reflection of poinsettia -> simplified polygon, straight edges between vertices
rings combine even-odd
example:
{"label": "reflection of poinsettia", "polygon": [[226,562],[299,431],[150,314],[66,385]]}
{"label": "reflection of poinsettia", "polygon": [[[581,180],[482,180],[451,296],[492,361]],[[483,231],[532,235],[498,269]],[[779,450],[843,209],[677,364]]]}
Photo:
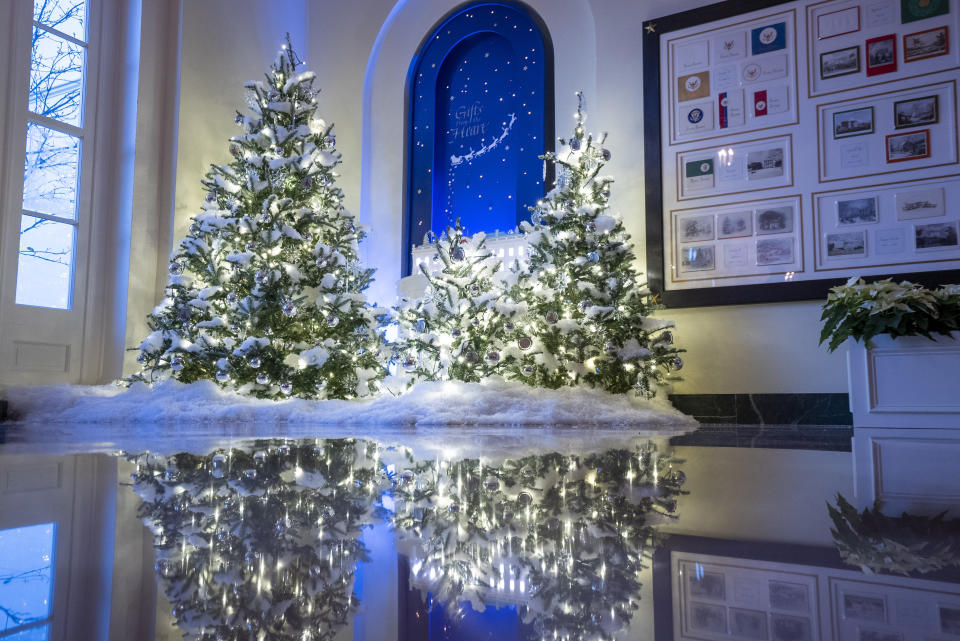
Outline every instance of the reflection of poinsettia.
{"label": "reflection of poinsettia", "polygon": [[638,576],[644,566],[643,558],[660,539],[654,523],[674,512],[684,476],[651,442],[633,450],[620,449],[582,457],[553,454],[511,460],[489,468],[477,460],[421,462],[400,474],[394,493],[396,504],[395,523],[400,539],[412,542],[411,569],[414,584],[428,588],[437,604],[454,604],[467,599],[479,610],[488,602],[510,600],[525,605],[524,621],[533,623],[538,633],[545,638],[610,639],[613,633],[629,624],[640,587]]}
{"label": "reflection of poinsettia", "polygon": [[373,497],[378,495],[376,445],[352,439],[301,442],[263,441],[248,449],[219,450],[204,457],[183,453],[167,457],[147,454],[131,457],[138,464],[133,486],[143,500],[139,513],[154,534],[158,575],[184,638],[207,641],[235,639],[318,641],[333,638],[357,605],[352,592],[356,562],[367,558],[360,536],[362,527],[371,523]]}

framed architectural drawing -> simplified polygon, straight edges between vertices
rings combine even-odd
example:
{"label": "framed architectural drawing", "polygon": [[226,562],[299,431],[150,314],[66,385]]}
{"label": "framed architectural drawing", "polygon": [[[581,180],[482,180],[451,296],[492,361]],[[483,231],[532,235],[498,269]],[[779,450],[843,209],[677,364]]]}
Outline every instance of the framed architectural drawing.
{"label": "framed architectural drawing", "polygon": [[[960,68],[960,8],[938,1],[935,9],[904,0],[728,1],[644,23],[644,108],[646,172],[647,272],[652,287],[669,307],[798,300],[825,297],[828,288],[852,276],[904,278],[933,285],[960,281],[960,252],[955,241],[960,229],[960,212],[941,205],[960,198],[960,156],[957,72]],[[700,609],[702,623],[718,623],[710,608]],[[741,624],[749,626],[749,614],[739,613]]]}

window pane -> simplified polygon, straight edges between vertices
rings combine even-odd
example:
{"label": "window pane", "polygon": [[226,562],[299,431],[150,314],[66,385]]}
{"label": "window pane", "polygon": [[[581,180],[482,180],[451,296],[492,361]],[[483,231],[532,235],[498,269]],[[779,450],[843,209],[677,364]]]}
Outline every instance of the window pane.
{"label": "window pane", "polygon": [[[25,527],[0,530],[0,632],[43,620],[49,617],[51,610],[53,575],[53,557],[56,523],[46,523]],[[42,627],[24,632],[27,636],[13,635],[15,639],[47,639]]]}
{"label": "window pane", "polygon": [[69,224],[23,215],[21,221],[16,291],[16,304],[62,309],[69,309],[71,305],[72,274],[75,228]]}
{"label": "window pane", "polygon": [[34,0],[34,21],[56,29],[79,40],[86,41],[86,33],[87,13],[86,0]]}
{"label": "window pane", "polygon": [[3,641],[49,641],[50,625],[48,624],[43,626],[32,628],[15,633],[14,633],[9,636],[2,637]]}
{"label": "window pane", "polygon": [[23,208],[42,213],[73,219],[76,215],[80,152],[80,139],[70,135],[30,122],[27,128],[27,133],[23,196]]}
{"label": "window pane", "polygon": [[29,108],[32,112],[77,126],[81,126],[85,48],[42,29],[35,27],[33,31],[29,96]]}

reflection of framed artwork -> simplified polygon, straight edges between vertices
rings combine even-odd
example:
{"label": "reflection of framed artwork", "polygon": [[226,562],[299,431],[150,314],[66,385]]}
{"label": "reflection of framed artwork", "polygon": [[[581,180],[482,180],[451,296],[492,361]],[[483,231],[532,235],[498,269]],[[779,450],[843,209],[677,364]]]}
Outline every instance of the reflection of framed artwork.
{"label": "reflection of framed artwork", "polygon": [[860,60],[860,51],[859,46],[853,46],[820,54],[820,75],[821,79],[826,79],[851,74],[858,73],[861,67]]}
{"label": "reflection of framed artwork", "polygon": [[930,157],[930,133],[929,129],[897,134],[886,135],[886,161],[890,163],[907,161]]}
{"label": "reflection of framed artwork", "polygon": [[897,129],[912,128],[925,125],[936,124],[939,120],[939,97],[935,95],[903,100],[894,102],[894,127]]}
{"label": "reflection of framed artwork", "polygon": [[884,36],[868,39],[865,44],[866,76],[872,76],[893,72],[897,70],[896,34],[889,34]]}
{"label": "reflection of framed artwork", "polygon": [[853,593],[843,593],[843,617],[845,618],[878,623],[884,623],[887,619],[887,611],[886,600],[881,596],[857,594]]}
{"label": "reflection of framed artwork", "polygon": [[833,117],[833,138],[836,139],[856,136],[874,133],[874,108],[871,106],[854,109],[834,112]]}
{"label": "reflection of framed artwork", "polygon": [[933,250],[954,249],[958,247],[958,222],[939,222],[938,223],[918,224],[914,225],[915,235],[915,246],[918,252]]}
{"label": "reflection of framed artwork", "polygon": [[945,55],[949,52],[949,30],[947,25],[910,34],[903,35],[903,53],[905,62],[910,62],[938,56]]}

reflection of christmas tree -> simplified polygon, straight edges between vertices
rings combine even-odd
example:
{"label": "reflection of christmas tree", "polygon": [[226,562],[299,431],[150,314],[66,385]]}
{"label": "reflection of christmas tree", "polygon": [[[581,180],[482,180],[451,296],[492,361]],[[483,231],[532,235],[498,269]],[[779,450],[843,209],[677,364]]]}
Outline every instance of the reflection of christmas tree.
{"label": "reflection of christmas tree", "polygon": [[467,239],[458,219],[454,227],[448,227],[440,237],[432,239],[442,269],[434,274],[425,264],[419,267],[429,283],[422,298],[402,301],[397,311],[399,330],[395,351],[403,369],[419,380],[456,380],[475,382],[500,372],[509,353],[505,350],[506,334],[515,328],[514,318],[520,311],[521,307],[505,305],[501,300],[502,288],[493,278],[500,264],[485,247],[485,236],[481,232]]}
{"label": "reflection of christmas tree", "polygon": [[648,317],[656,308],[647,290],[638,282],[632,245],[620,219],[608,213],[611,178],[600,174],[611,153],[602,146],[606,135],[597,140],[585,132],[581,98],[573,138],[560,141],[566,149],[542,157],[558,166],[556,186],[532,209],[531,223],[522,225],[531,249],[527,266],[516,273],[518,280],[509,292],[513,299],[527,303],[530,311],[520,339],[532,344],[508,370],[510,376],[534,385],[554,388],[582,382],[618,394],[634,388],[651,397],[655,384],[663,381],[669,368],[678,369],[683,365],[668,329],[674,323]]}
{"label": "reflection of christmas tree", "polygon": [[554,454],[509,460],[498,466],[484,466],[477,460],[422,462],[401,473],[394,494],[396,501],[395,523],[401,538],[415,543],[410,565],[414,583],[428,587],[436,604],[451,606],[468,599],[477,610],[490,601],[524,603],[524,620],[533,624],[541,638],[610,639],[615,631],[628,627],[639,591],[638,573],[644,566],[644,557],[660,539],[655,522],[674,513],[685,475],[651,443],[634,450],[613,450],[583,457]]}
{"label": "reflection of christmas tree", "polygon": [[220,450],[204,457],[183,453],[168,457],[147,454],[138,456],[133,486],[144,501],[139,512],[154,535],[158,574],[179,626],[187,638],[208,641],[236,639],[316,641],[333,638],[355,609],[356,600],[352,593],[355,565],[366,557],[360,537],[362,527],[370,523],[373,497],[378,495],[376,446],[362,441],[345,439],[294,443],[267,440],[250,449]]}
{"label": "reflection of christmas tree", "polygon": [[331,126],[315,116],[317,106],[313,72],[297,73],[298,57],[287,45],[262,81],[247,83],[251,113],[235,117],[243,132],[231,139],[232,164],[211,167],[204,182],[208,192],[202,212],[195,216],[188,235],[180,242],[171,261],[166,297],[149,318],[152,333],[143,341],[138,359],[144,369],[132,379],[150,381],[171,373],[184,383],[207,378],[261,397],[280,397],[291,394],[312,398],[348,398],[370,394],[385,371],[378,361],[376,345],[377,318],[362,296],[373,274],[359,265],[358,244],[364,235],[342,204],[343,192],[333,184],[339,159]]}

